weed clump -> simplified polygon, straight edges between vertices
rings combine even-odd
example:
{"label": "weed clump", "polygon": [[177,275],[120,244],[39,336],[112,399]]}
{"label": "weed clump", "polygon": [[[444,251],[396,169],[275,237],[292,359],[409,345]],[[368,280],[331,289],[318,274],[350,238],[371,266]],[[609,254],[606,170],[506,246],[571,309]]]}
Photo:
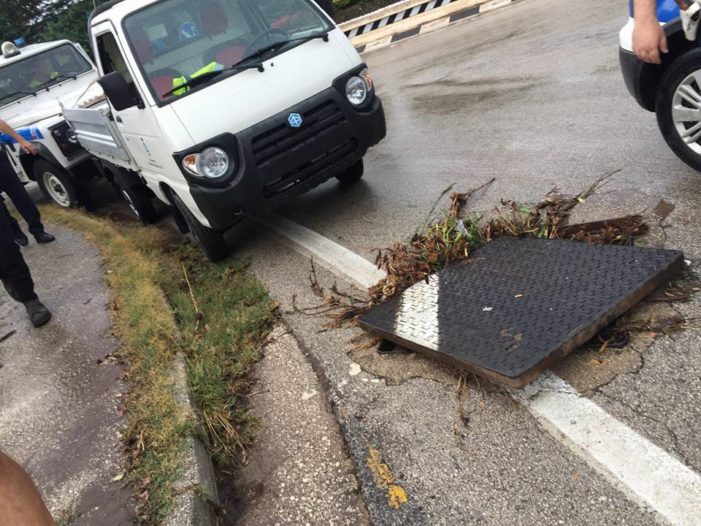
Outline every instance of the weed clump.
{"label": "weed clump", "polygon": [[493,183],[493,179],[484,185],[464,193],[453,192],[450,196],[450,205],[447,213],[436,219],[427,221],[423,228],[417,230],[408,242],[398,242],[388,248],[378,250],[376,261],[378,267],[386,271],[387,277],[371,288],[369,305],[376,305],[401,292],[455,262],[468,259],[474,250],[496,238],[505,236],[550,239],[567,239],[593,243],[630,245],[648,230],[642,216],[635,215],[617,219],[576,225],[567,225],[572,209],[589,198],[614,172],[604,176],[584,191],[572,197],[565,197],[555,189],[547,194],[541,202],[529,206],[513,201],[504,201],[490,214],[482,215],[466,212],[466,208],[470,200],[476,193]]}

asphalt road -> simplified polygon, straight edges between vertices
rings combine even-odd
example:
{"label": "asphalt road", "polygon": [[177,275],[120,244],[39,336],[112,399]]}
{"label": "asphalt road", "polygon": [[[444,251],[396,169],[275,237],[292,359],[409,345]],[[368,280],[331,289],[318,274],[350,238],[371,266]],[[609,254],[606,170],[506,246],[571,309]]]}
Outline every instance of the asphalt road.
{"label": "asphalt road", "polygon": [[[662,199],[675,206],[652,242],[683,251],[694,264],[701,263],[698,204],[701,178],[668,151],[652,115],[639,108],[626,91],[618,67],[618,31],[627,19],[626,4],[595,0],[585,4],[553,0],[526,0],[502,10],[366,55],[388,115],[388,138],[367,155],[365,180],[350,189],[329,182],[279,211],[283,215],[371,260],[371,250],[409,236],[423,220],[444,188],[469,189],[496,177],[496,182],[473,202],[474,210],[488,210],[505,198],[534,203],[554,187],[575,194],[609,171],[621,170],[600,193],[580,208],[579,219],[592,220],[648,210]],[[371,520],[378,524],[649,524],[661,520],[648,507],[572,451],[501,390],[472,384],[457,392],[457,373],[415,356],[379,357],[374,350],[357,350],[350,340],[361,332],[355,329],[329,331],[324,320],[299,313],[294,307],[318,304],[309,287],[309,260],[284,247],[282,239],[246,224],[232,236],[239,255],[252,259],[252,268],[282,305],[287,322],[324,381],[356,467]],[[556,372],[615,417],[698,472],[701,468],[701,338],[693,329],[674,338],[637,339],[623,352],[577,351]],[[394,511],[369,467],[371,450],[377,450],[409,496],[407,504]],[[691,317],[700,317],[700,301],[676,308]],[[640,318],[666,314],[648,306],[636,311]],[[329,287],[338,278],[319,270],[321,285]]]}
{"label": "asphalt road", "polygon": [[[476,209],[491,208],[503,198],[534,202],[555,186],[566,192],[575,193],[609,170],[623,169],[607,189],[619,193],[621,203],[633,207],[652,197],[665,196],[690,216],[684,221],[697,222],[694,211],[701,179],[669,151],[658,132],[654,115],[639,108],[625,89],[618,66],[618,31],[627,19],[627,3],[595,0],[586,3],[551,0],[526,0],[493,13],[365,56],[384,102],[388,120],[388,137],[366,156],[366,175],[360,186],[342,191],[330,182],[288,206],[283,214],[361,254],[405,236],[420,224],[440,193],[453,183],[456,189],[470,189],[496,176],[496,182],[474,205]],[[688,246],[693,255],[700,254],[696,247]]]}

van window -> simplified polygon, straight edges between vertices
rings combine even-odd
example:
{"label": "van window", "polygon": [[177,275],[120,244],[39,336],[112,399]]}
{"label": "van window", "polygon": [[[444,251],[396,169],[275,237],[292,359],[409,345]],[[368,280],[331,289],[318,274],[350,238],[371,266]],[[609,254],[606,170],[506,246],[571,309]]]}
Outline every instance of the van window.
{"label": "van window", "polygon": [[163,0],[138,11],[127,18],[124,25],[132,52],[143,71],[157,100],[165,103],[184,96],[199,87],[176,89],[182,83],[206,74],[206,80],[201,85],[221,80],[229,75],[217,73],[244,60],[257,51],[278,43],[261,58],[267,58],[287,51],[303,42],[290,40],[330,31],[333,27],[317,6],[308,0]]}
{"label": "van window", "polygon": [[109,32],[96,37],[98,58],[101,64],[104,74],[115,72],[119,72],[126,80],[128,84],[133,84],[133,80],[116,40],[113,34]]}

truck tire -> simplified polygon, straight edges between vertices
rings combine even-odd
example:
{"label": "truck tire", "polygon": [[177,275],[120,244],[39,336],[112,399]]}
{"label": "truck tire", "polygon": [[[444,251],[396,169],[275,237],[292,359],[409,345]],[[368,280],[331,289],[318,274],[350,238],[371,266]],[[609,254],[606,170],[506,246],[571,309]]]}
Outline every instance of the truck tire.
{"label": "truck tire", "polygon": [[656,112],[659,128],[665,140],[674,153],[683,161],[696,170],[701,171],[701,48],[695,48],[681,55],[672,62],[663,75],[660,81],[656,98]]}
{"label": "truck tire", "polygon": [[38,159],[33,166],[34,177],[46,197],[61,207],[66,208],[75,208],[80,206],[80,191],[72,178],[63,170],[42,159]]}
{"label": "truck tire", "polygon": [[343,184],[351,184],[356,182],[360,180],[364,173],[364,163],[362,158],[353,165],[342,173],[336,176],[339,182]]}
{"label": "truck tire", "polygon": [[157,219],[157,213],[153,203],[150,191],[144,186],[133,186],[129,188],[120,188],[120,193],[133,213],[139,221],[146,225],[153,224]]}
{"label": "truck tire", "polygon": [[177,209],[187,224],[193,239],[210,261],[217,262],[226,258],[229,254],[229,249],[223,235],[219,232],[212,229],[201,224],[182,201],[177,194],[173,191],[172,198]]}

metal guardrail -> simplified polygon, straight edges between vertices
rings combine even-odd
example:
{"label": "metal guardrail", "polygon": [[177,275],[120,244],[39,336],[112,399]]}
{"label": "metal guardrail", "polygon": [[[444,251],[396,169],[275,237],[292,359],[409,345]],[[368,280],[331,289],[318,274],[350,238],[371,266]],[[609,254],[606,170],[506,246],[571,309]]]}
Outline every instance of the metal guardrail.
{"label": "metal guardrail", "polygon": [[403,0],[394,4],[346,22],[339,26],[360,52],[384,47],[399,40],[438,29],[458,21],[513,3],[518,0]]}

